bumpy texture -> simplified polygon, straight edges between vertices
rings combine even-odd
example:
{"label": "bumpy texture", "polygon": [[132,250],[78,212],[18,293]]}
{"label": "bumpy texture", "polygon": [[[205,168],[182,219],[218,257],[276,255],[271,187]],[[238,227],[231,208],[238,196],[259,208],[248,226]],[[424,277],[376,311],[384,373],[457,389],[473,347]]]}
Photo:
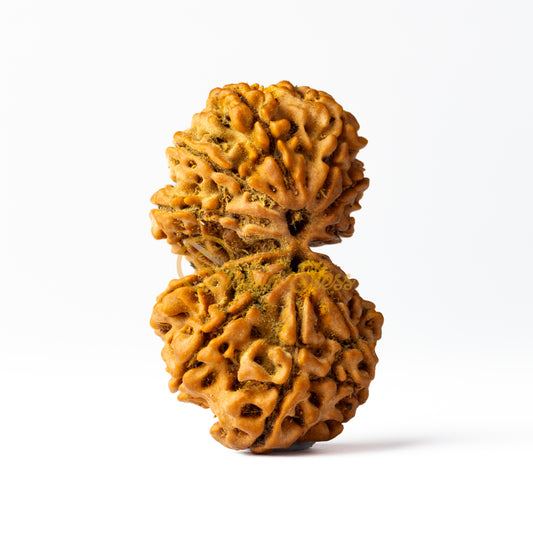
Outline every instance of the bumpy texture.
{"label": "bumpy texture", "polygon": [[171,377],[169,385],[172,392],[180,391],[179,399],[210,408],[218,418],[211,430],[213,437],[226,446],[236,449],[250,448],[256,453],[289,446],[296,441],[327,440],[342,432],[342,424],[354,416],[356,408],[366,400],[376,364],[375,345],[381,331],[382,316],[374,310],[374,305],[362,299],[355,289],[356,280],[350,280],[326,258],[317,254],[300,262],[284,252],[270,252],[231,261],[217,269],[205,269],[192,276],[172,281],[166,291],[158,297],[151,324],[164,341],[163,357]]}
{"label": "bumpy texture", "polygon": [[226,447],[262,453],[301,442],[328,440],[338,435],[359,406],[366,401],[377,361],[375,346],[381,335],[383,316],[355,290],[358,285],[324,255],[311,251],[309,247],[334,242],[353,233],[352,211],[360,207],[358,202],[369,183],[355,155],[367,142],[357,135],[358,123],[326,93],[284,82],[265,88],[247,84],[230,85],[211,91],[205,111],[195,116],[190,130],[174,134],[175,146],[167,150],[173,184],[161,189],[151,199],[159,208],[151,212],[153,236],[167,239],[175,253],[183,254],[196,268],[195,274],[171,282],[155,304],[150,324],[165,343],[162,354],[170,376],[169,389],[179,393],[178,399],[211,409],[218,419],[211,429],[212,436]]}
{"label": "bumpy texture", "polygon": [[[210,93],[205,110],[193,117],[191,129],[174,134],[174,146],[167,149],[171,179],[175,184],[164,187],[153,195],[152,200],[159,208],[152,211],[153,235],[157,238],[166,238],[175,253],[183,254],[197,266],[205,262],[205,256],[198,256],[196,236],[205,236],[219,238],[230,244],[237,257],[287,246],[294,242],[314,246],[341,241],[340,237],[352,235],[354,220],[349,213],[360,208],[359,201],[368,185],[363,166],[355,157],[367,141],[357,134],[359,127],[358,122],[326,93],[305,87],[295,87],[287,81],[265,88],[256,85],[238,84],[215,89]],[[224,250],[209,240],[210,253],[225,261]]]}

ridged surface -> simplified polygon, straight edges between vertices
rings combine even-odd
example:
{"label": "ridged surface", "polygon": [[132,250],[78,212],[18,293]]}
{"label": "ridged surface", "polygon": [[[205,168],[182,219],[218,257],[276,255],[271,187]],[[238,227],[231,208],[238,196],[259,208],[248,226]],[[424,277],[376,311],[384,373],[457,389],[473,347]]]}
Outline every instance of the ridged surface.
{"label": "ridged surface", "polygon": [[326,93],[282,82],[266,88],[241,83],[211,90],[205,110],[193,117],[191,129],[174,134],[174,146],[167,150],[172,183],[153,194],[152,231],[155,238],[168,240],[174,252],[185,256],[195,268],[195,274],[173,281],[157,299],[150,324],[164,341],[162,355],[170,375],[169,388],[180,400],[211,409],[218,419],[210,430],[215,440],[232,449],[250,449],[257,454],[291,446],[294,442],[326,441],[338,435],[367,397],[378,359],[375,350],[384,319],[371,303],[359,297],[355,282],[325,256],[311,251],[310,246],[333,243],[353,233],[354,220],[349,214],[360,207],[359,202],[369,183],[356,156],[367,140],[358,136],[358,122]]}
{"label": "ridged surface", "polygon": [[265,88],[256,85],[238,84],[211,91],[204,111],[194,116],[190,129],[174,134],[174,146],[167,149],[172,184],[160,189],[151,199],[159,208],[152,211],[153,233],[156,238],[166,238],[176,253],[184,253],[194,260],[197,254],[188,239],[198,235],[221,238],[232,245],[236,256],[283,247],[296,240],[301,244],[316,245],[339,242],[341,237],[352,235],[354,222],[349,213],[360,208],[359,201],[368,185],[362,163],[356,159],[357,152],[366,145],[366,140],[358,135],[359,125],[353,116],[345,111],[328,94],[305,87],[293,87],[288,81]]}
{"label": "ridged surface", "polygon": [[258,452],[287,447],[297,440],[328,440],[341,432],[342,424],[354,416],[357,406],[366,400],[377,361],[375,345],[381,334],[382,315],[374,310],[374,305],[362,299],[354,288],[356,284],[324,257],[314,256],[295,265],[290,255],[273,252],[230,261],[218,269],[204,270],[180,280],[172,281],[155,306],[151,324],[164,341],[163,357],[171,377],[169,385],[172,392],[179,391],[179,399],[212,409],[218,419],[211,431],[213,437],[230,448],[239,449],[249,448]]}

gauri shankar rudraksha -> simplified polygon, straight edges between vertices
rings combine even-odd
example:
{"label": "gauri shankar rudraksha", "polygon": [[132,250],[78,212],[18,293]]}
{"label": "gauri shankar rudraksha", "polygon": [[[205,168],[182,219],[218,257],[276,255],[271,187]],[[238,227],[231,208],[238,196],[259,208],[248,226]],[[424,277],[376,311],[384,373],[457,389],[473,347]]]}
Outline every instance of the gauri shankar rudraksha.
{"label": "gauri shankar rudraksha", "polygon": [[165,343],[162,355],[171,376],[169,390],[179,392],[178,399],[212,409],[218,420],[211,429],[212,436],[227,447],[263,453],[299,442],[328,440],[339,434],[358,406],[366,401],[377,361],[375,346],[381,334],[383,316],[355,290],[358,285],[324,255],[312,251],[309,247],[332,243],[353,234],[354,219],[349,214],[360,208],[359,201],[368,185],[362,163],[355,158],[367,141],[358,135],[359,123],[326,93],[305,87],[295,87],[287,81],[264,88],[258,85],[236,84],[212,90],[204,111],[194,116],[190,129],[174,134],[174,146],[166,150],[173,183],[153,194],[152,233],[158,239],[166,238],[175,253],[184,255],[196,269],[194,274],[172,282],[157,300],[150,323]]}

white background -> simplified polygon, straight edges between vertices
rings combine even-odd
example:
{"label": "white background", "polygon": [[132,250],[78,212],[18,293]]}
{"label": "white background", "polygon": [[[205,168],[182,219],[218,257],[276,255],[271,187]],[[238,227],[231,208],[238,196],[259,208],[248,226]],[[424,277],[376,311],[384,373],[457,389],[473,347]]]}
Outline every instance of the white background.
{"label": "white background", "polygon": [[[531,315],[532,290],[533,98],[531,2],[489,1],[218,2],[52,1],[3,2],[0,14],[1,64],[0,105],[1,186],[0,341],[0,530],[7,532],[301,531],[425,532],[430,531],[532,531],[533,365]],[[210,88],[241,81],[266,85],[285,80],[327,91],[356,116],[370,144],[360,154],[372,183],[356,216],[356,235],[340,244],[320,249],[359,281],[362,296],[375,302],[386,317],[383,338],[378,345],[380,361],[368,401],[335,441],[315,445],[311,452],[260,456],[225,449],[210,437],[211,413],[178,401],[168,392],[160,342],[147,323],[156,296],[177,273],[168,245],[150,238],[149,196],[169,181],[164,151],[176,130],[188,128],[192,114],[202,110]]]}

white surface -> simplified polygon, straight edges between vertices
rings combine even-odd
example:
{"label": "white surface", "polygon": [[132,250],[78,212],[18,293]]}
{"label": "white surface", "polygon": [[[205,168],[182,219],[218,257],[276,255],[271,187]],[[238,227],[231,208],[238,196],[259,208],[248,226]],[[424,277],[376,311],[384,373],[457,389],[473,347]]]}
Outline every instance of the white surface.
{"label": "white surface", "polygon": [[[533,423],[531,313],[532,291],[532,142],[531,3],[524,1],[374,2],[197,2],[50,2],[1,3],[0,166],[1,308],[0,439],[0,530],[8,532],[51,531],[336,531],[531,531]],[[164,152],[175,130],[186,128],[213,86],[239,81],[271,84],[284,79],[325,90],[356,115],[370,144],[360,154],[372,183],[356,216],[356,235],[342,244],[320,249],[359,281],[362,296],[375,302],[387,319],[378,349],[380,360],[368,402],[334,442],[316,445],[309,453],[260,457],[226,450],[208,436],[212,415],[192,405],[178,404],[167,391],[160,341],[147,324],[154,298],[175,274],[175,260],[165,243],[153,241],[149,233],[149,195],[169,181]]]}

